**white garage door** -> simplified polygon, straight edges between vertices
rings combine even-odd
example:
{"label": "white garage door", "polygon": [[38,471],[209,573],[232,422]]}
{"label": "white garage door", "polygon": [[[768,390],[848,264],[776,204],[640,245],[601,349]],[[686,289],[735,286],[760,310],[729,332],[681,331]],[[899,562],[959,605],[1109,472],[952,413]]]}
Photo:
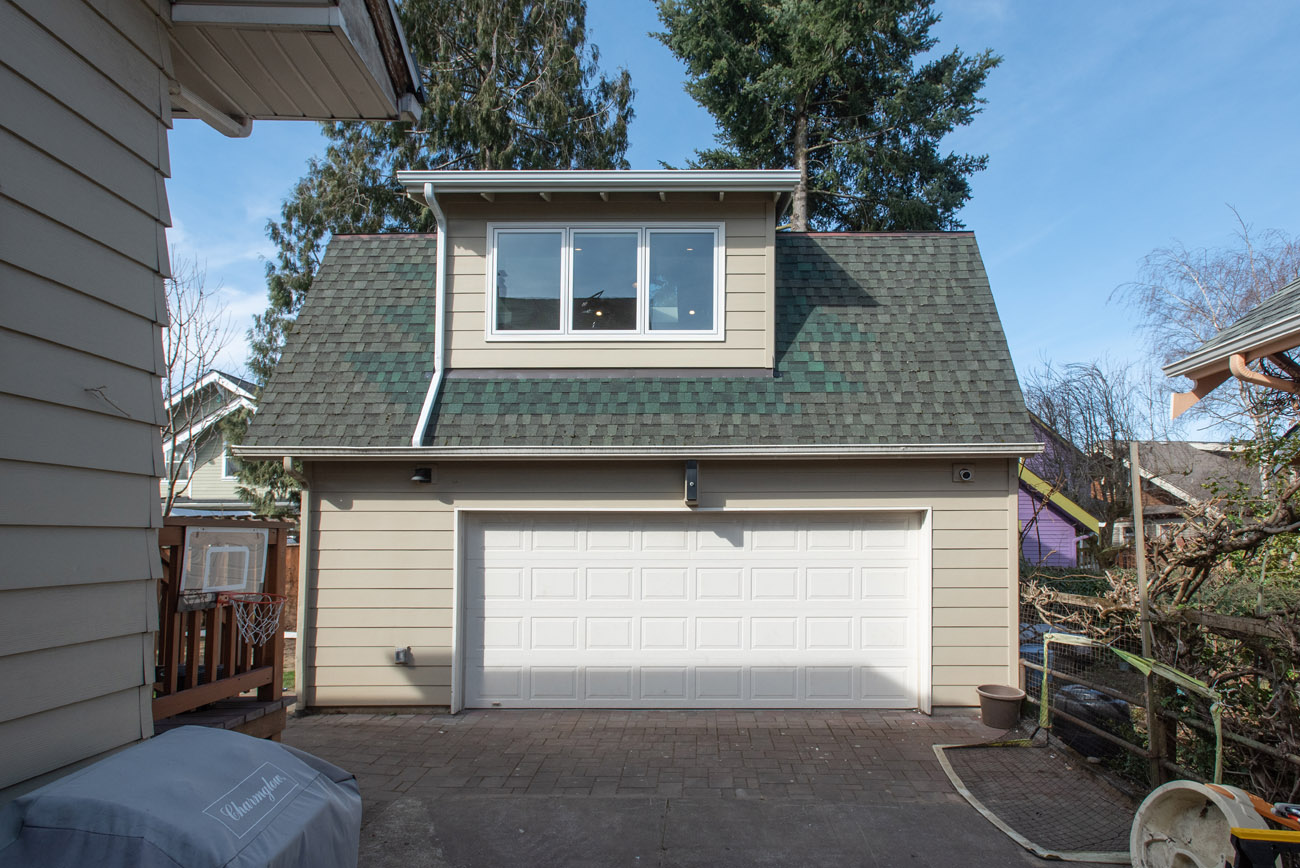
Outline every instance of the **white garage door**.
{"label": "white garage door", "polygon": [[477,517],[468,524],[465,554],[465,706],[470,707],[917,707],[918,660],[919,517],[911,514],[705,513],[675,515],[623,514],[507,514]]}

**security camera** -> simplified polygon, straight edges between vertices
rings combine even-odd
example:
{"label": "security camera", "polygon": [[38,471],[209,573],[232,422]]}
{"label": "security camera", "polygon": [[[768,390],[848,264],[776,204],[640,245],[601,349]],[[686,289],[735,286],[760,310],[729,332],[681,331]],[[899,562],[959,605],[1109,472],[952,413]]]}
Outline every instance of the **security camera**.
{"label": "security camera", "polygon": [[962,465],[953,465],[953,481],[959,483],[968,483],[973,481],[974,477],[974,472],[971,467]]}

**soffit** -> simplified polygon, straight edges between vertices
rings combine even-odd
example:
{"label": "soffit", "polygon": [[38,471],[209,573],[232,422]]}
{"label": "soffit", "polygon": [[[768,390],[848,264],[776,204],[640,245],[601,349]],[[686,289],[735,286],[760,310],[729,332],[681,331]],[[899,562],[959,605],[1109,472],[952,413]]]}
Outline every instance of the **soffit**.
{"label": "soffit", "polygon": [[418,72],[406,49],[404,37],[390,0],[334,0],[293,4],[246,0],[183,0],[172,5],[170,39],[175,81],[171,90],[175,116],[201,118],[229,136],[246,135],[252,119],[377,120],[416,119],[420,100]]}

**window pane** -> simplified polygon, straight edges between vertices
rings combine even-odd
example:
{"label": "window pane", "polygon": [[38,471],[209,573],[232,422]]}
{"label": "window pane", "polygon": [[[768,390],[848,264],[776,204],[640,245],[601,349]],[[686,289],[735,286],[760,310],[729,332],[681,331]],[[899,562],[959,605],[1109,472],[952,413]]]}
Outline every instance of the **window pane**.
{"label": "window pane", "polygon": [[497,235],[496,254],[496,330],[558,331],[560,327],[562,232],[504,232]]}
{"label": "window pane", "polygon": [[651,330],[691,330],[712,331],[714,327],[714,234],[710,232],[651,232],[649,236],[649,254],[650,282],[649,290],[650,326]]}
{"label": "window pane", "polygon": [[607,330],[635,330],[637,322],[637,258],[638,236],[635,232],[611,233],[575,232],[573,236],[573,296],[572,327],[574,331]]}

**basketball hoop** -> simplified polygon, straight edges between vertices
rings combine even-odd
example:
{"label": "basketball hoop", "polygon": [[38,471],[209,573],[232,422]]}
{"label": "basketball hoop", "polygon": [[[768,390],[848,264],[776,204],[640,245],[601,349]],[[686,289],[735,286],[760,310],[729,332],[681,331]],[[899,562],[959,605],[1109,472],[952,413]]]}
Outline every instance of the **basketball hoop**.
{"label": "basketball hoop", "polygon": [[258,646],[263,645],[273,637],[280,627],[282,612],[287,599],[284,594],[256,593],[230,593],[221,595],[221,601],[230,605],[234,611],[238,631],[243,640],[249,644]]}

